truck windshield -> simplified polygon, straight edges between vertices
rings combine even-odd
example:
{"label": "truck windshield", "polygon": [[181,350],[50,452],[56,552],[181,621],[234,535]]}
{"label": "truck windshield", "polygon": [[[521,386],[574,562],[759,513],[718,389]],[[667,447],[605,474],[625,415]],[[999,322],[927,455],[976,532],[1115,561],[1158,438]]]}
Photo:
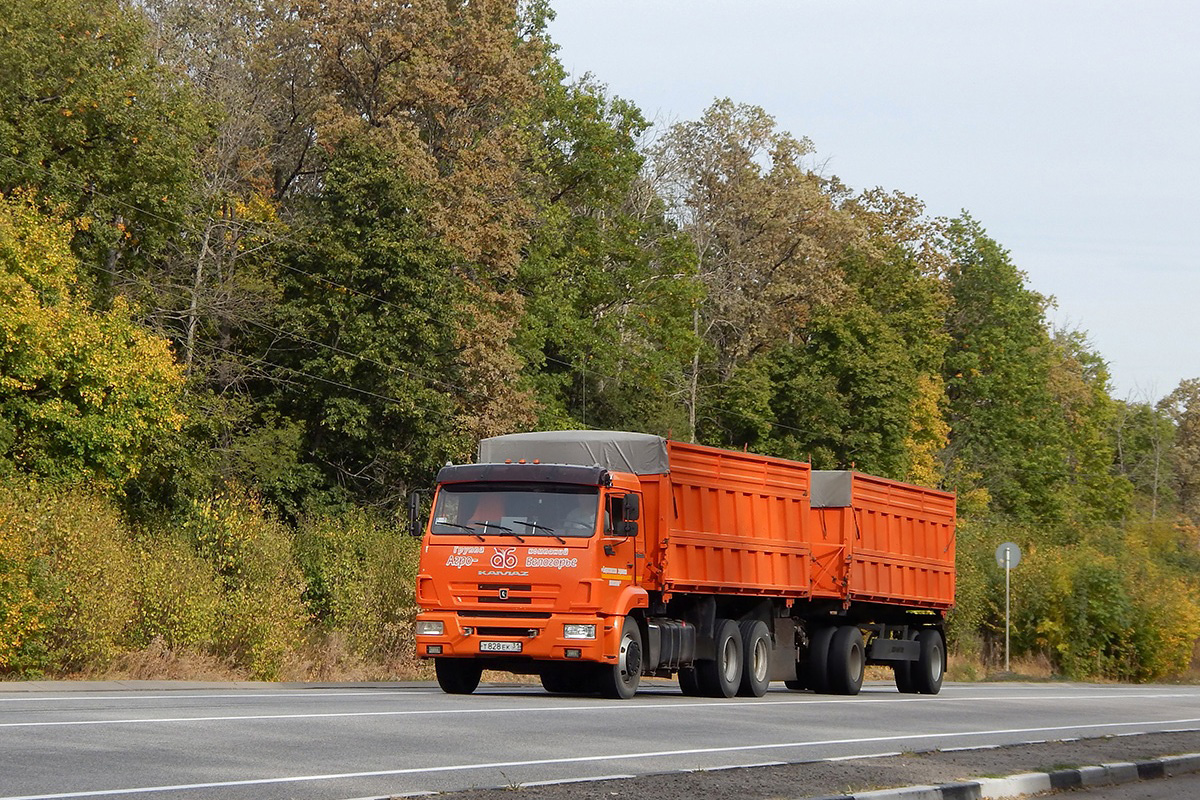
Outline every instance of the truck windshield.
{"label": "truck windshield", "polygon": [[595,533],[599,501],[599,488],[584,486],[525,484],[451,484],[440,487],[433,512],[431,529],[434,534],[462,534],[469,531],[479,536],[534,537],[588,537]]}

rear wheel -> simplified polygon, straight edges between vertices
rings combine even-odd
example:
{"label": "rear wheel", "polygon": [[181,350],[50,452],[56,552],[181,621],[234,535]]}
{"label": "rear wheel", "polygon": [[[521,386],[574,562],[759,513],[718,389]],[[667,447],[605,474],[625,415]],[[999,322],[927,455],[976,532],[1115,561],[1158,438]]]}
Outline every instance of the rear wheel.
{"label": "rear wheel", "polygon": [[640,682],[642,663],[641,634],[636,621],[630,617],[626,617],[623,622],[616,663],[611,665],[605,664],[600,667],[598,686],[601,694],[605,697],[617,699],[627,699],[633,697]]}
{"label": "rear wheel", "polygon": [[829,690],[836,694],[857,695],[861,689],[865,668],[865,647],[863,637],[859,628],[855,626],[843,626],[837,629],[831,641],[828,665],[828,674]]}
{"label": "rear wheel", "polygon": [[833,627],[815,629],[810,635],[807,658],[805,662],[805,676],[804,683],[815,692],[824,693],[829,691],[828,680],[828,666],[830,646],[831,641],[837,629]]}
{"label": "rear wheel", "polygon": [[742,678],[742,642],[738,626],[734,621],[727,619],[717,619],[714,638],[715,650],[715,659],[697,662],[695,669],[702,694],[713,697],[732,697],[736,694]]}
{"label": "rear wheel", "polygon": [[917,692],[925,694],[936,694],[940,692],[946,663],[944,640],[940,631],[933,628],[927,628],[918,633],[917,640],[920,647],[920,659],[911,665],[913,682]]}
{"label": "rear wheel", "polygon": [[742,675],[737,692],[738,696],[748,696],[761,697],[766,693],[770,680],[770,663],[772,644],[766,624],[760,620],[744,620],[739,623],[739,630],[742,640]]}
{"label": "rear wheel", "polygon": [[471,659],[445,658],[436,658],[435,663],[435,671],[438,683],[443,691],[450,694],[472,694],[478,686],[481,678],[482,668],[480,663]]}
{"label": "rear wheel", "polygon": [[700,685],[698,676],[694,667],[686,667],[679,670],[677,676],[681,691],[686,696],[690,696],[694,697],[703,696]]}
{"label": "rear wheel", "polygon": [[901,693],[917,693],[912,675],[915,662],[904,661],[902,662],[897,662],[893,664],[894,675],[897,688]]}

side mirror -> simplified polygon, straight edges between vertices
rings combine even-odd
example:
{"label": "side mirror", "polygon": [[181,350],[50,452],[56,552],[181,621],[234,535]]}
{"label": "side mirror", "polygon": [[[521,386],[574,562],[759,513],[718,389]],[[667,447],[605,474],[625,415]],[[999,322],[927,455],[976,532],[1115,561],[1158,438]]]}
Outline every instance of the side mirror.
{"label": "side mirror", "polygon": [[639,495],[630,493],[625,495],[623,499],[622,518],[625,521],[637,521],[640,517],[640,499]]}
{"label": "side mirror", "polygon": [[414,491],[409,495],[408,502],[408,511],[409,535],[415,537],[420,537],[423,533],[423,528],[420,511],[420,494]]}
{"label": "side mirror", "polygon": [[637,521],[640,516],[640,499],[638,495],[630,493],[622,496],[612,496],[609,501],[609,512],[611,519],[612,534],[620,536],[635,536],[638,532],[638,526]]}

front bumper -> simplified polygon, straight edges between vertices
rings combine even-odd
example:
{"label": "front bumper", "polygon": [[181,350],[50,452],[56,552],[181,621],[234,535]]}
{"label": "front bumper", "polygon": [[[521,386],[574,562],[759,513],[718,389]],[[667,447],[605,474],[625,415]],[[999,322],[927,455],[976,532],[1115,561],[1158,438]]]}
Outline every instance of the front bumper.
{"label": "front bumper", "polygon": [[[418,613],[417,621],[441,621],[444,628],[441,635],[417,635],[417,656],[423,658],[440,657],[477,658],[493,660],[509,658],[522,660],[616,662],[620,634],[620,619],[584,614],[556,614],[549,618],[519,618],[491,616],[484,612],[477,616],[470,611],[451,612],[427,611]],[[596,625],[596,639],[565,638],[564,626],[573,624]]]}

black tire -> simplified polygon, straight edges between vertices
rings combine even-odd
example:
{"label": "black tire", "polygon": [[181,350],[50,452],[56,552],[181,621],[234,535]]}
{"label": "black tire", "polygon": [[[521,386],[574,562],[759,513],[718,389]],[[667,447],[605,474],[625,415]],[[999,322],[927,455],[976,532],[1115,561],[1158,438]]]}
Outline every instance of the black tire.
{"label": "black tire", "polygon": [[918,661],[912,664],[912,678],[916,692],[924,694],[939,694],[946,666],[946,655],[943,635],[938,629],[928,628],[918,633],[917,640],[920,647],[920,656]]}
{"label": "black tire", "polygon": [[842,626],[837,629],[830,644],[828,667],[828,680],[829,688],[832,693],[844,695],[857,695],[861,689],[865,668],[865,646],[861,630],[855,626]]}
{"label": "black tire", "polygon": [[917,692],[912,676],[915,662],[904,661],[902,662],[894,662],[893,667],[895,680],[898,691],[902,693],[912,694]]}
{"label": "black tire", "polygon": [[677,676],[681,691],[686,696],[696,697],[703,696],[700,685],[698,676],[694,667],[686,667],[679,670]]}
{"label": "black tire", "polygon": [[817,628],[810,633],[808,651],[804,667],[805,671],[804,683],[816,693],[825,693],[829,691],[828,682],[828,665],[830,646],[831,641],[837,629],[833,627]]}
{"label": "black tire", "polygon": [[482,668],[480,663],[471,659],[447,658],[436,658],[435,663],[435,672],[439,686],[447,694],[472,694],[478,686],[481,678]]}
{"label": "black tire", "polygon": [[545,690],[551,693],[562,694],[586,694],[592,692],[594,683],[593,676],[586,670],[582,664],[565,664],[558,663],[545,665],[541,674],[541,682]]}
{"label": "black tire", "polygon": [[737,692],[738,696],[751,697],[760,697],[765,695],[770,682],[770,667],[772,644],[768,629],[762,620],[743,620],[738,623],[739,631],[742,641],[742,675]]}
{"label": "black tire", "polygon": [[602,696],[613,699],[628,699],[634,696],[640,682],[643,663],[641,634],[637,623],[632,617],[626,617],[623,622],[616,663],[601,665],[597,677],[597,685]]}
{"label": "black tire", "polygon": [[706,696],[731,698],[736,694],[742,678],[742,658],[743,650],[740,631],[737,624],[732,620],[719,618],[716,622],[714,641],[715,659],[696,662],[695,668],[702,695]]}

